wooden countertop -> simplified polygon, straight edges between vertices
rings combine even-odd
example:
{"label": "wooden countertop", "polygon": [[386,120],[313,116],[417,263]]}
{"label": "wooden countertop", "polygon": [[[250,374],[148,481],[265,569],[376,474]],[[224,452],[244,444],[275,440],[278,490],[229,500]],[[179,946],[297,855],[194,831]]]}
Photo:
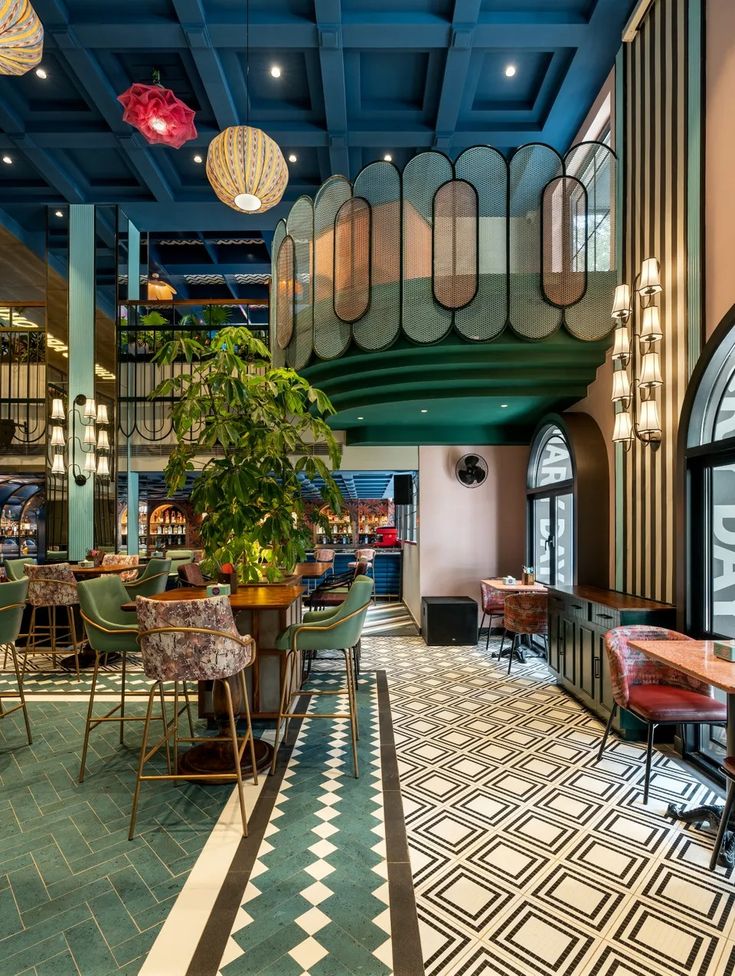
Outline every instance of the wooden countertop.
{"label": "wooden countertop", "polygon": [[714,655],[714,641],[684,640],[669,641],[663,640],[646,641],[629,640],[630,646],[645,653],[649,657],[730,694],[735,694],[735,663],[724,660]]}
{"label": "wooden countertop", "polygon": [[609,608],[621,611],[646,610],[674,610],[672,605],[642,598],[616,591],[585,585],[558,585],[548,587],[550,594],[558,593],[564,595],[601,604]]}
{"label": "wooden countertop", "polygon": [[[297,584],[279,584],[240,586],[237,592],[229,597],[233,611],[268,609],[287,609],[305,592],[305,588]],[[204,588],[181,588],[169,590],[149,598],[165,602],[204,599],[208,597]],[[130,601],[122,605],[124,610],[134,611],[136,606],[135,601]]]}

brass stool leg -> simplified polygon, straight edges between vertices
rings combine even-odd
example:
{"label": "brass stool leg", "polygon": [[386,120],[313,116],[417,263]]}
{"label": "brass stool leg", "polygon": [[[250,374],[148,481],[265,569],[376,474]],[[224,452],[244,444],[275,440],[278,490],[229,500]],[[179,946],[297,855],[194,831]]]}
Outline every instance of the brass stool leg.
{"label": "brass stool leg", "polygon": [[121,675],[121,693],[120,716],[120,725],[119,740],[121,745],[124,745],[124,734],[125,722],[124,722],[126,698],[126,667],[127,655],[125,651],[122,652]]}
{"label": "brass stool leg", "polygon": [[10,643],[10,648],[16,677],[18,685],[20,699],[27,733],[28,743],[32,745],[32,738],[29,719],[23,685],[23,678],[19,668],[17,650],[14,643]]}
{"label": "brass stool leg", "polygon": [[178,775],[178,729],[179,707],[179,693],[178,688],[179,684],[176,679],[174,682],[174,706],[173,729],[173,746],[174,760],[173,767],[174,775]]}
{"label": "brass stool leg", "polygon": [[141,784],[141,778],[145,761],[148,737],[155,693],[158,688],[163,696],[162,682],[154,682],[149,693],[147,710],[145,719],[135,787],[132,804],[130,825],[129,830],[129,840],[133,839],[134,835]]}
{"label": "brass stool leg", "polygon": [[27,669],[28,654],[35,646],[36,632],[35,628],[36,614],[36,607],[33,605],[31,612],[31,616],[29,624],[29,633],[24,648],[23,671],[24,677]]}
{"label": "brass stool leg", "polygon": [[67,606],[67,614],[70,633],[72,641],[77,679],[80,680],[81,677],[79,659],[79,646],[77,638],[75,617],[74,616],[74,606]]}
{"label": "brass stool leg", "polygon": [[51,652],[52,660],[52,666],[56,668],[56,619],[56,607],[55,605],[48,608],[50,633]]}
{"label": "brass stool leg", "polygon": [[286,706],[290,700],[287,696],[290,686],[290,681],[291,659],[296,656],[294,651],[288,651],[284,671],[284,681],[276,726],[271,767],[271,774],[275,773],[280,734],[282,719],[285,714]]}
{"label": "brass stool leg", "polygon": [[99,653],[95,652],[95,662],[92,679],[85,729],[79,776],[78,783],[83,783],[85,774],[86,760],[88,750],[89,738],[91,731],[91,726],[95,695],[100,663],[100,657]]}
{"label": "brass stool leg", "polygon": [[245,682],[244,671],[240,671],[240,684],[246,718],[246,736],[249,736],[250,744],[250,754],[253,773],[253,781],[254,785],[258,786],[258,776],[256,762],[254,743],[254,737],[252,727],[248,696]]}
{"label": "brass stool leg", "polygon": [[171,755],[169,737],[169,732],[166,715],[164,690],[163,685],[163,681],[158,682],[160,693],[161,715],[163,734],[165,738],[167,772],[171,775]]}
{"label": "brass stool leg", "polygon": [[236,725],[235,721],[232,696],[230,688],[227,679],[216,679],[220,680],[225,689],[226,694],[231,740],[232,744],[237,782],[237,786],[243,829],[243,836],[248,836],[248,827],[239,750]]}
{"label": "brass stool leg", "polygon": [[349,706],[351,721],[351,731],[354,773],[355,778],[359,778],[357,747],[356,698],[352,675],[352,667],[351,656],[348,650],[344,650],[344,654],[347,673],[347,678]]}
{"label": "brass stool leg", "polygon": [[186,681],[182,681],[182,685],[183,695],[185,700],[187,713],[190,736],[194,737],[194,728],[191,709],[191,705]]}
{"label": "brass stool leg", "polygon": [[[298,661],[297,652],[293,652],[292,661],[292,665],[288,677],[288,686],[289,692],[286,704],[286,719],[284,731],[284,741],[286,741],[289,733],[291,717],[290,718],[291,706],[291,701],[293,696],[292,692],[296,687],[296,679],[298,667]],[[301,680],[298,685],[301,690],[303,687],[303,683]]]}

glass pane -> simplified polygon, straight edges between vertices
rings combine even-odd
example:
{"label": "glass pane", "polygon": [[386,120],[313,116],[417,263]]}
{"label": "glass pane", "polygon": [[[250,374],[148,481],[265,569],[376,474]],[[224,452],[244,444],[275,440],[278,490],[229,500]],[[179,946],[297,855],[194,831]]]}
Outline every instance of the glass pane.
{"label": "glass pane", "polygon": [[559,496],[555,499],[556,509],[556,534],[554,552],[556,567],[555,584],[573,584],[573,496],[571,493]]}
{"label": "glass pane", "polygon": [[712,632],[735,639],[735,464],[713,467],[712,472],[712,540],[711,547],[712,601],[711,613]]}
{"label": "glass pane", "polygon": [[535,487],[542,487],[572,479],[573,474],[570,453],[564,438],[559,431],[552,431],[539,453],[536,470]]}
{"label": "glass pane", "polygon": [[551,531],[551,507],[549,498],[534,499],[533,506],[533,558],[537,581],[545,583],[551,583],[551,558],[552,548],[549,544]]}
{"label": "glass pane", "polygon": [[720,440],[735,436],[735,373],[733,373],[724,392],[717,410],[714,427],[714,440]]}

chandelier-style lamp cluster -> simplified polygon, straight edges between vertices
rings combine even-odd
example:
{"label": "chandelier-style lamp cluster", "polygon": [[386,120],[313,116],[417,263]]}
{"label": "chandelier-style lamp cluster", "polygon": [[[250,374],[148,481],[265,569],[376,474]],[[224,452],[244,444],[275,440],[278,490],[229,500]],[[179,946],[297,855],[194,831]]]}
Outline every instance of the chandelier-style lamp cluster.
{"label": "chandelier-style lamp cluster", "polygon": [[288,168],[279,146],[262,130],[249,126],[232,126],[215,136],[209,147],[206,165],[207,177],[218,198],[229,207],[240,212],[249,213],[264,212],[279,203],[288,183]]}
{"label": "chandelier-style lamp cluster", "polygon": [[616,286],[612,315],[616,323],[612,356],[614,369],[613,375],[612,400],[616,411],[613,441],[630,447],[636,438],[654,448],[661,443],[662,431],[657,392],[663,384],[661,368],[660,346],[663,336],[658,298],[662,290],[659,261],[655,258],[647,258],[633,286],[641,306],[640,331],[636,332],[632,322],[633,310],[631,287],[626,283]]}
{"label": "chandelier-style lamp cluster", "polygon": [[41,22],[29,0],[0,0],[0,75],[19,76],[23,75],[40,64],[43,54],[44,30]]}
{"label": "chandelier-style lamp cluster", "polygon": [[[107,405],[96,404],[95,400],[80,394],[75,399],[71,412],[72,430],[68,445],[64,423],[66,417],[62,398],[54,398],[52,402],[50,446],[53,452],[51,474],[55,476],[65,476],[67,469],[66,454],[68,446],[70,466],[76,484],[82,486],[94,475],[104,481],[110,477],[109,455],[111,447],[108,434],[109,419]],[[77,455],[76,445],[80,450]]]}
{"label": "chandelier-style lamp cluster", "polygon": [[153,85],[135,83],[125,92],[117,97],[125,109],[123,120],[138,129],[147,141],[152,144],[163,144],[178,149],[187,142],[197,137],[197,131],[194,124],[195,112],[176,96],[173,91],[162,86],[160,82],[160,73],[156,70],[153,75]]}

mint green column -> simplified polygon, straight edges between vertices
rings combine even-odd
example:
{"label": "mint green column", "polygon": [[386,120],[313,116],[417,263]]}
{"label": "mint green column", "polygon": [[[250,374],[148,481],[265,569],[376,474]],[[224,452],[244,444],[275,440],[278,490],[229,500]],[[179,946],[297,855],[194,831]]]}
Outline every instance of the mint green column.
{"label": "mint green column", "polygon": [[[131,439],[127,438],[127,496],[128,518],[127,553],[136,555],[139,551],[139,480],[138,473],[131,470],[132,464]],[[140,231],[132,222],[128,221],[128,299],[137,301],[140,297]],[[137,367],[133,364],[127,368],[131,371]],[[127,430],[131,430],[131,425],[128,421]],[[128,405],[127,410],[133,409]]]}
{"label": "mint green column", "polygon": [[[625,58],[622,47],[616,56],[615,79],[615,150],[617,155],[616,220],[616,265],[618,269],[618,281],[624,280],[625,270],[623,266],[624,251],[623,244],[623,236],[625,232],[624,197],[625,171],[625,87],[624,82]],[[615,483],[614,501],[615,511],[615,589],[622,590],[624,586],[625,541],[624,524],[625,514],[624,499],[625,485],[624,472],[625,454],[622,444],[616,444],[614,449]]]}
{"label": "mint green column", "polygon": [[[68,332],[69,360],[69,560],[83,559],[94,543],[94,486],[92,478],[88,478],[86,484],[78,485],[74,479],[73,460],[81,467],[83,463],[82,452],[79,443],[72,441],[72,414],[75,398],[80,394],[93,398],[95,386],[94,363],[95,313],[95,209],[93,205],[70,205],[69,210],[69,327]],[[77,436],[80,437],[80,425],[77,418]]]}

